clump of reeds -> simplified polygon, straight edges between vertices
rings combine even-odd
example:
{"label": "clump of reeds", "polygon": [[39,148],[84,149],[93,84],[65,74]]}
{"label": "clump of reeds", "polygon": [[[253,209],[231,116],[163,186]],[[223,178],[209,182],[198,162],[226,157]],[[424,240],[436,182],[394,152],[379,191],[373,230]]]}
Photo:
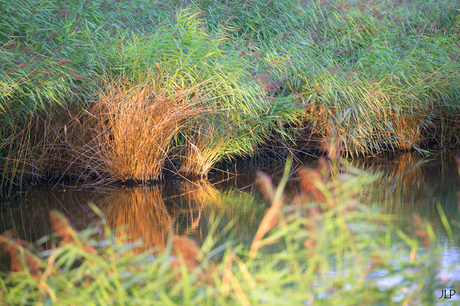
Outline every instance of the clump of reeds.
{"label": "clump of reeds", "polygon": [[179,170],[184,176],[189,177],[197,176],[202,178],[207,175],[207,174],[217,162],[221,160],[223,154],[222,145],[227,145],[221,142],[230,142],[231,140],[224,137],[219,132],[214,125],[210,124],[205,125],[201,125],[192,127],[193,130],[184,136],[184,147],[180,154],[181,165]]}
{"label": "clump of reeds", "polygon": [[186,121],[199,116],[203,110],[200,106],[204,99],[197,94],[190,96],[188,91],[176,91],[170,95],[163,87],[161,80],[156,79],[151,75],[147,75],[144,80],[137,84],[124,84],[120,81],[111,82],[101,89],[100,98],[93,102],[87,113],[88,119],[85,123],[84,128],[86,134],[81,143],[74,145],[76,160],[81,169],[86,169],[87,175],[95,175],[123,181],[148,181],[160,179],[164,162],[170,152],[173,138],[177,136]]}
{"label": "clump of reeds", "polygon": [[238,120],[226,120],[222,118],[222,114],[217,113],[217,116],[211,120],[205,117],[203,123],[199,124],[194,124],[185,131],[183,148],[180,153],[180,159],[181,165],[178,171],[187,177],[207,177],[208,172],[219,162],[223,160],[230,161],[232,157],[250,154],[254,149],[258,139],[264,137],[261,135],[257,135],[253,138],[246,134],[250,128],[250,124],[243,126],[239,131]]}
{"label": "clump of reeds", "polygon": [[[269,98],[261,85],[249,79],[245,65],[246,59],[240,58],[237,53],[224,50],[228,29],[219,29],[212,34],[203,27],[205,21],[198,11],[190,8],[174,11],[173,18],[158,20],[157,28],[147,24],[135,29],[138,35],[131,33],[133,19],[128,18],[126,27],[119,24],[119,3],[94,3],[76,7],[73,1],[53,12],[61,28],[73,28],[72,35],[57,29],[48,33],[46,42],[38,42],[36,33],[31,33],[29,45],[20,39],[15,39],[10,32],[5,39],[12,39],[5,62],[6,74],[2,85],[5,90],[0,106],[5,111],[0,116],[0,121],[6,123],[2,130],[5,141],[0,144],[4,181],[15,182],[20,181],[17,174],[28,176],[62,178],[66,176],[78,179],[97,178],[101,181],[130,180],[155,180],[160,178],[164,159],[169,154],[171,138],[177,140],[174,144],[183,154],[182,172],[188,176],[203,176],[220,160],[252,153],[257,145],[263,143],[273,128],[295,118],[296,110],[287,99]],[[23,129],[27,132],[30,121],[28,116],[36,117],[41,111],[56,137],[55,141],[37,146],[28,141]],[[159,117],[159,107],[153,107],[154,98],[166,108],[179,110],[177,101],[185,99],[192,106],[204,93],[208,96],[200,102],[213,111],[211,115],[195,120],[196,116],[183,111],[164,114],[172,120],[168,123]],[[23,150],[34,145],[39,156],[47,156],[46,150],[60,150],[56,161],[45,158],[38,164]],[[9,169],[12,159],[23,164],[31,164],[32,174],[15,164],[13,170]],[[188,126],[183,131],[184,138],[171,136],[183,127],[180,123],[188,115]],[[69,122],[55,122],[54,113],[65,113]],[[38,9],[50,15],[51,3],[45,2]],[[152,12],[146,9],[133,9],[128,16]],[[97,17],[87,13],[95,5],[101,8]],[[40,17],[43,28],[54,29],[55,25],[49,25],[46,20]],[[174,125],[178,127],[157,138],[160,129],[166,131]],[[144,92],[139,87],[154,87],[154,96],[147,88]],[[100,24],[101,20],[113,21],[112,25]],[[15,12],[15,5],[10,3],[8,9]],[[27,20],[23,20],[20,26],[26,29]],[[37,139],[44,137],[37,128]],[[71,126],[70,122],[80,124],[80,128]],[[70,16],[76,19],[68,25]],[[69,40],[69,43],[57,43],[61,40]],[[91,54],[85,51],[91,45]]]}
{"label": "clump of reeds", "polygon": [[72,164],[73,155],[68,144],[73,142],[80,138],[82,113],[80,107],[75,104],[68,106],[56,106],[48,111],[38,110],[32,115],[25,114],[20,118],[12,120],[11,124],[3,125],[1,131],[6,137],[0,141],[0,162],[1,176],[0,183],[1,189],[8,187],[10,192],[14,186],[23,187],[28,187],[47,178],[53,180],[61,178],[64,173],[70,177],[78,175],[81,170]]}
{"label": "clump of reeds", "polygon": [[[459,20],[452,2],[439,3],[419,1],[394,5],[394,1],[374,2],[352,0],[344,2],[325,1],[317,2],[279,2],[264,6],[254,6],[245,11],[237,12],[227,8],[235,17],[219,26],[234,24],[233,37],[237,43],[228,47],[240,50],[240,56],[249,59],[248,68],[256,79],[269,74],[278,87],[273,93],[276,98],[283,95],[298,96],[307,110],[299,129],[308,133],[299,136],[307,142],[317,135],[328,137],[328,130],[332,127],[343,141],[345,150],[351,155],[415,149],[436,142],[441,146],[459,144],[456,135],[458,115],[459,79],[455,72],[459,65],[456,39],[459,28]],[[272,24],[268,27],[262,17],[268,17]],[[221,17],[214,11],[208,10],[216,19]],[[255,19],[251,16],[262,16]]]}
{"label": "clump of reeds", "polygon": [[[116,1],[69,1],[58,5],[53,1],[17,3],[11,0],[3,6],[5,22],[0,25],[1,50],[0,61],[0,164],[2,187],[45,177],[101,177],[114,180],[159,178],[162,161],[155,163],[144,156],[145,161],[121,157],[122,152],[104,155],[111,167],[101,161],[89,160],[97,151],[87,146],[88,151],[76,150],[79,141],[67,141],[75,131],[81,143],[87,143],[80,134],[90,135],[70,127],[80,120],[81,109],[89,110],[103,87],[107,86],[107,76],[131,80],[106,89],[106,96],[143,82],[134,82],[153,70],[155,82],[161,81],[168,94],[187,92],[191,98],[198,87],[209,95],[206,104],[213,114],[191,122],[174,141],[183,163],[180,167],[184,175],[202,177],[220,160],[252,155],[269,140],[273,149],[300,144],[302,151],[311,149],[302,145],[320,142],[332,127],[344,143],[344,150],[352,155],[412,149],[435,143],[442,147],[458,143],[459,58],[457,38],[460,26],[454,2],[417,1],[401,3],[390,0],[377,3],[363,0],[351,0],[346,2],[285,0],[271,2],[234,0],[210,4],[206,1],[181,2],[167,1],[144,6]],[[125,147],[121,150],[137,155],[143,150]],[[38,117],[43,117],[35,132],[31,126]],[[33,132],[37,142],[28,140]],[[110,127],[98,126],[99,132]],[[75,145],[69,151],[68,143]]]}

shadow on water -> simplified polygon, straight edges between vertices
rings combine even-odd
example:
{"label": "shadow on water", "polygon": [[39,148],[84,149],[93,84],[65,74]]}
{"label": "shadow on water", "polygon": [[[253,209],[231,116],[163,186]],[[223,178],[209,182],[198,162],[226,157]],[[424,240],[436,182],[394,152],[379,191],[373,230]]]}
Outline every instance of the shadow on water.
{"label": "shadow on water", "polygon": [[[102,192],[53,190],[52,188],[42,188],[29,191],[2,205],[0,212],[0,232],[11,230],[13,236],[30,241],[35,241],[50,233],[51,229],[48,219],[48,212],[52,209],[56,209],[66,214],[77,231],[85,228],[91,223],[96,223],[100,219],[87,204],[92,201],[106,214],[108,223],[111,228],[126,226],[130,241],[143,239],[146,248],[156,246],[161,248],[166,243],[170,229],[174,229],[176,233],[189,235],[201,243],[209,232],[209,221],[212,215],[220,215],[221,219],[216,232],[220,231],[229,223],[235,220],[232,233],[228,232],[224,239],[234,237],[234,241],[250,244],[268,206],[253,190],[257,170],[261,170],[274,177],[276,183],[284,166],[283,162],[259,166],[242,162],[225,171],[218,171],[207,181],[191,182],[180,180],[166,182],[162,185],[146,187],[124,188]],[[460,181],[454,156],[436,156],[430,159],[424,159],[416,153],[405,153],[382,159],[369,159],[353,161],[354,165],[362,169],[384,172],[384,178],[368,187],[361,196],[365,203],[379,203],[383,211],[394,214],[397,223],[405,230],[409,230],[413,225],[413,212],[432,221],[438,239],[437,244],[445,248],[447,260],[460,260],[460,216],[456,194],[460,189]],[[437,205],[438,201],[451,222],[454,235],[453,244],[449,239],[439,216]],[[297,184],[294,173],[292,182],[286,187],[286,198],[292,198],[297,192]],[[230,175],[234,171],[239,175]]]}

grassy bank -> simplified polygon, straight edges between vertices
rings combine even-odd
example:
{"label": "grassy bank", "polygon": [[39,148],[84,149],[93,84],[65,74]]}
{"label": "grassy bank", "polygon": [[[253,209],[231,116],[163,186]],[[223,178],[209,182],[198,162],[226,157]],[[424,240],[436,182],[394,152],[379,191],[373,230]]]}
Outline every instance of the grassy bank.
{"label": "grassy bank", "polygon": [[346,152],[353,155],[412,149],[430,145],[441,147],[458,143],[460,65],[459,42],[460,26],[456,2],[418,1],[293,1],[159,2],[145,1],[46,1],[1,2],[0,50],[0,167],[2,188],[47,179],[71,178],[86,182],[95,178],[100,182],[160,180],[166,168],[185,176],[203,178],[217,162],[239,156],[249,156],[263,151],[267,143],[302,147],[315,150],[333,130],[342,141]]}
{"label": "grassy bank", "polygon": [[[404,304],[433,305],[441,294],[441,289],[458,287],[460,280],[448,278],[448,273],[439,274],[441,250],[431,246],[437,241],[429,222],[415,215],[412,229],[403,233],[393,222],[391,217],[378,212],[370,205],[360,203],[358,195],[363,187],[380,179],[380,175],[365,173],[344,164],[340,173],[323,162],[315,169],[304,169],[299,172],[299,187],[301,191],[292,204],[283,202],[283,191],[289,172],[289,165],[278,187],[272,185],[271,178],[260,172],[257,181],[259,190],[272,205],[265,215],[251,245],[237,244],[229,240],[217,243],[222,235],[231,230],[231,223],[218,232],[220,218],[212,218],[208,235],[201,248],[189,239],[181,236],[170,236],[166,246],[137,252],[138,244],[127,243],[122,231],[109,229],[109,220],[102,219],[99,227],[94,227],[78,232],[72,229],[64,217],[55,212],[50,215],[51,223],[56,233],[32,245],[9,238],[5,235],[0,236],[2,250],[10,255],[13,272],[3,273],[0,282],[0,298],[4,305],[76,304],[131,305],[259,305],[303,304],[312,305],[398,305]],[[55,242],[51,250],[36,249],[48,238]],[[451,232],[450,225],[446,222],[446,231]],[[445,217],[440,209],[441,218]]]}

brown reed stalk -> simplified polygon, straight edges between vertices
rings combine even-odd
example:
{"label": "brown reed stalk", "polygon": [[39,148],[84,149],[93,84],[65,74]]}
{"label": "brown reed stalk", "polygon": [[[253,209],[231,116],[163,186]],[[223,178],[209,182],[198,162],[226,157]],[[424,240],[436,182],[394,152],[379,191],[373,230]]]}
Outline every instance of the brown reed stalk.
{"label": "brown reed stalk", "polygon": [[[27,248],[32,248],[31,244],[19,239],[13,239],[8,237],[3,233],[0,237],[0,249],[4,254],[9,254],[11,261],[10,266],[10,270],[19,272],[27,269],[31,274],[35,278],[39,278],[41,274],[40,267],[40,263],[32,256],[32,252]],[[24,262],[22,258],[21,252],[24,256]]]}
{"label": "brown reed stalk", "polygon": [[71,227],[68,219],[59,212],[54,210],[49,213],[50,222],[53,229],[58,235],[62,239],[62,243],[70,243],[75,244],[80,247],[85,251],[92,254],[96,254],[95,248],[91,246],[85,241],[77,237],[77,231]]}
{"label": "brown reed stalk", "polygon": [[256,184],[260,185],[260,190],[264,193],[266,198],[270,198],[272,205],[265,214],[254,237],[249,253],[249,258],[254,258],[257,254],[258,249],[262,246],[261,241],[266,234],[278,224],[278,214],[284,199],[283,192],[289,176],[292,162],[292,155],[290,155],[287,160],[282,178],[275,192],[275,189],[269,176],[261,172],[258,172],[258,177],[256,181]]}
{"label": "brown reed stalk", "polygon": [[[200,263],[199,260],[200,250],[201,250],[197,243],[193,240],[185,236],[175,235],[174,234],[172,244],[173,246],[171,254],[175,256],[182,256],[186,266],[190,271],[198,267]],[[175,268],[179,268],[181,264],[179,259],[173,260],[172,267]]]}

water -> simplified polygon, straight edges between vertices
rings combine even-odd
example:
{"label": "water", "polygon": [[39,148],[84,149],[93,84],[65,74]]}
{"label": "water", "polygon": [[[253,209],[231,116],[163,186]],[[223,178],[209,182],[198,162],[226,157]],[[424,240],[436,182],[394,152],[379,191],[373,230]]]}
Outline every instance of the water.
{"label": "water", "polygon": [[[233,233],[235,241],[250,244],[268,205],[254,189],[256,170],[261,170],[274,177],[275,184],[279,179],[284,167],[284,162],[266,161],[262,163],[241,162],[224,171],[219,170],[209,176],[209,181],[190,182],[184,180],[168,181],[156,186],[112,189],[93,191],[73,191],[58,187],[41,188],[21,193],[8,202],[3,202],[0,211],[0,233],[9,230],[16,237],[30,241],[35,241],[52,232],[48,219],[48,212],[52,209],[56,209],[68,216],[73,226],[78,230],[85,228],[90,224],[94,224],[101,218],[89,207],[88,202],[93,202],[107,217],[110,228],[125,226],[132,240],[143,239],[147,247],[162,245],[166,243],[170,229],[174,229],[175,233],[189,235],[201,243],[209,232],[209,221],[212,216],[221,215],[218,232],[234,220]],[[454,156],[450,155],[438,155],[429,159],[423,159],[418,153],[405,153],[392,157],[354,161],[355,166],[372,171],[381,171],[385,174],[383,179],[367,187],[361,195],[363,201],[370,204],[378,202],[384,212],[393,214],[396,218],[396,222],[404,231],[413,228],[413,213],[430,220],[438,238],[435,246],[442,250],[442,263],[444,267],[460,262],[460,217],[457,194],[460,190],[460,181]],[[453,239],[450,239],[438,212],[437,203],[440,203],[452,227]],[[293,197],[297,192],[297,183],[294,178],[285,189],[287,197]],[[313,166],[316,161],[308,159],[305,163]]]}

